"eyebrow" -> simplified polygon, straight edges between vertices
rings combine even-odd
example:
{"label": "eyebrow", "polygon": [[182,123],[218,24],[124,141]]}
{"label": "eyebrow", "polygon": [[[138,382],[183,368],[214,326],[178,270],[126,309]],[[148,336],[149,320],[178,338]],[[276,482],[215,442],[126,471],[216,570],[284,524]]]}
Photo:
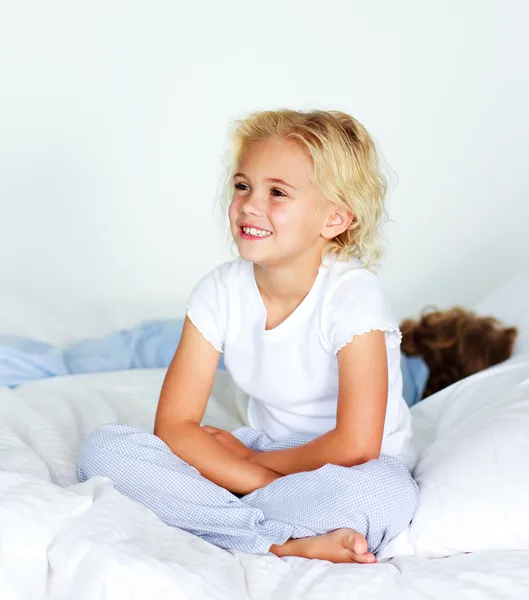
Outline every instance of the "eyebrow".
{"label": "eyebrow", "polygon": [[[290,184],[283,180],[278,178],[266,178],[265,181],[281,184],[291,188],[295,190],[297,188],[291,184]],[[243,173],[239,172],[234,174],[234,178],[238,176],[242,177],[247,178]]]}

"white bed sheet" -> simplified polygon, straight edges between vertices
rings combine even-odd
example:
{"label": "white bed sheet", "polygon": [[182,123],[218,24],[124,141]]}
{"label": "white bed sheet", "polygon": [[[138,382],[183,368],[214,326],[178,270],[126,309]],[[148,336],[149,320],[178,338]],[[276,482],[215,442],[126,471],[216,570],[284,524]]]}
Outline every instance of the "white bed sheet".
{"label": "white bed sheet", "polygon": [[[248,555],[224,551],[180,530],[163,525],[151,512],[117,493],[106,479],[95,478],[81,485],[75,482],[75,458],[82,438],[102,422],[119,421],[147,429],[151,428],[164,370],[149,370],[78,376],[39,381],[11,390],[0,388],[0,596],[2,600],[38,600],[42,598],[74,600],[125,599],[263,599],[276,598],[294,600],[343,599],[520,600],[529,598],[529,552],[482,552],[442,559],[403,557],[373,565],[336,565],[323,561]],[[241,424],[226,376],[219,375],[204,421],[230,429]]]}

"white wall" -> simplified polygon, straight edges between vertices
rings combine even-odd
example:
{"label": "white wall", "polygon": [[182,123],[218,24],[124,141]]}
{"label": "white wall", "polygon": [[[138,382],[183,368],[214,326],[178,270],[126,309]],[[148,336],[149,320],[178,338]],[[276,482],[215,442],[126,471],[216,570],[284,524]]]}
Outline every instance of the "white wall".
{"label": "white wall", "polygon": [[181,313],[193,284],[206,271],[230,255],[218,216],[212,211],[228,121],[247,111],[269,107],[340,108],[358,117],[375,136],[400,181],[390,197],[389,257],[380,272],[400,317],[415,313],[426,304],[474,303],[489,287],[529,263],[526,233],[529,216],[529,70],[528,3],[523,0],[453,0],[438,2],[419,0],[269,0],[265,3],[233,0],[201,2],[93,0],[89,2],[0,0],[2,14],[0,36],[0,289],[33,296],[77,295],[106,306],[123,308],[123,320]]}

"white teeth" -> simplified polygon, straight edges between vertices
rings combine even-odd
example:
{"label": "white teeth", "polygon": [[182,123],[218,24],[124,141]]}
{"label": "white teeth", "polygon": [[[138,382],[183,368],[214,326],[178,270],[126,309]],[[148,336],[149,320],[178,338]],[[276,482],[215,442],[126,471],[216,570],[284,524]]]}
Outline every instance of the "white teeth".
{"label": "white teeth", "polygon": [[255,236],[262,237],[266,237],[272,234],[269,232],[251,227],[247,227],[245,226],[241,228],[245,234]]}

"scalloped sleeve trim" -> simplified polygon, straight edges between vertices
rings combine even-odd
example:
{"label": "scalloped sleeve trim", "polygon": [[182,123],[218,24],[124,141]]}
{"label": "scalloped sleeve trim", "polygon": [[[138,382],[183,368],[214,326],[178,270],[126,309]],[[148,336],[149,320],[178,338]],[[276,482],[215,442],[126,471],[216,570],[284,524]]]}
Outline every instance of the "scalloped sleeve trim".
{"label": "scalloped sleeve trim", "polygon": [[196,316],[189,306],[187,304],[186,309],[186,314],[187,316],[204,339],[214,347],[218,352],[222,353],[223,351],[222,343],[217,339],[212,334],[205,331],[205,327],[200,323],[200,319],[197,319]]}
{"label": "scalloped sleeve trim", "polygon": [[394,324],[366,323],[364,324],[360,324],[351,332],[338,342],[334,349],[334,353],[336,354],[353,340],[354,337],[360,336],[373,331],[383,331],[385,334],[386,347],[390,349],[401,345],[402,335],[399,327]]}

